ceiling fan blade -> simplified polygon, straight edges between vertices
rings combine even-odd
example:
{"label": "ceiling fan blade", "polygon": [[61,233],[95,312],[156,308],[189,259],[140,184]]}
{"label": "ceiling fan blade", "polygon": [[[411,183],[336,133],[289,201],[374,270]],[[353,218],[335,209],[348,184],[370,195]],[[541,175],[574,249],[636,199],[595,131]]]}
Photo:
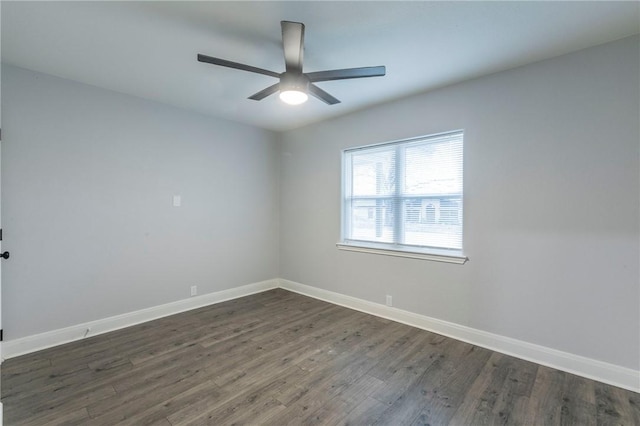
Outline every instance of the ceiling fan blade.
{"label": "ceiling fan blade", "polygon": [[386,75],[386,70],[385,66],[377,66],[373,67],[367,67],[343,69],[331,70],[307,73],[305,74],[311,82],[327,81],[336,80],[359,78],[382,76]]}
{"label": "ceiling fan blade", "polygon": [[283,46],[285,59],[286,71],[289,72],[293,71],[301,72],[303,64],[304,36],[304,24],[295,22],[285,21],[281,21]]}
{"label": "ceiling fan blade", "polygon": [[279,89],[280,83],[277,83],[264,89],[247,98],[258,101],[263,99],[272,94],[276,93]]}
{"label": "ceiling fan blade", "polygon": [[333,105],[341,102],[339,100],[320,88],[313,84],[309,84],[309,90],[310,94],[311,94],[317,98],[330,105]]}
{"label": "ceiling fan blade", "polygon": [[198,61],[212,64],[227,67],[246,71],[270,76],[272,77],[279,78],[280,74],[272,71],[243,64],[230,61],[201,54],[198,54],[197,57]]}

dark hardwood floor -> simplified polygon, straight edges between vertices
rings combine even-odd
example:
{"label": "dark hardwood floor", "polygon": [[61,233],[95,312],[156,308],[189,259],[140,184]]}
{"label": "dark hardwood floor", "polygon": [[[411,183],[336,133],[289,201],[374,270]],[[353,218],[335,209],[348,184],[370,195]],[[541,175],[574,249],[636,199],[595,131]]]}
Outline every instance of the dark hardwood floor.
{"label": "dark hardwood floor", "polygon": [[5,425],[229,425],[233,424],[304,425],[320,424],[361,425],[494,425],[640,425],[640,395],[518,359],[418,329],[281,290],[274,290],[184,313],[5,361],[2,367],[2,396]]}

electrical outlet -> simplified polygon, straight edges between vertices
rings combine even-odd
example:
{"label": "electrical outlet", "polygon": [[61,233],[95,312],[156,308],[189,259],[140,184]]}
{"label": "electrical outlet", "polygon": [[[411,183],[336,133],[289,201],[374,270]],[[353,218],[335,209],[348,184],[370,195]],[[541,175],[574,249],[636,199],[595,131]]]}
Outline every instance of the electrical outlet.
{"label": "electrical outlet", "polygon": [[197,287],[198,286],[194,285],[192,287],[191,285],[190,291],[190,295],[192,296],[196,296],[197,294]]}
{"label": "electrical outlet", "polygon": [[386,295],[386,306],[387,306],[391,307],[392,305],[392,296],[390,295]]}

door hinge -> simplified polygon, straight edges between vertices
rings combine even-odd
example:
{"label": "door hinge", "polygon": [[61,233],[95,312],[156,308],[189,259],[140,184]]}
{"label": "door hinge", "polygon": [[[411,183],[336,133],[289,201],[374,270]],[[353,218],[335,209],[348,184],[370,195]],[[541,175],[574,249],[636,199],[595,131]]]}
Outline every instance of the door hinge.
{"label": "door hinge", "polygon": [[3,341],[3,329],[0,329],[0,342]]}

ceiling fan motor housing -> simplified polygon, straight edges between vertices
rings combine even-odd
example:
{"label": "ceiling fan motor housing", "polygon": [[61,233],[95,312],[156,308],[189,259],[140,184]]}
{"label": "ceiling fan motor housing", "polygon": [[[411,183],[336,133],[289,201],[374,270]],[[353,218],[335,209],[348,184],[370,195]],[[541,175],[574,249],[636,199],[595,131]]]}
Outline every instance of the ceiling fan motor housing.
{"label": "ceiling fan motor housing", "polygon": [[310,82],[308,77],[301,73],[287,72],[283,72],[280,77],[280,90],[283,91],[287,90],[296,91],[307,93],[308,91]]}

